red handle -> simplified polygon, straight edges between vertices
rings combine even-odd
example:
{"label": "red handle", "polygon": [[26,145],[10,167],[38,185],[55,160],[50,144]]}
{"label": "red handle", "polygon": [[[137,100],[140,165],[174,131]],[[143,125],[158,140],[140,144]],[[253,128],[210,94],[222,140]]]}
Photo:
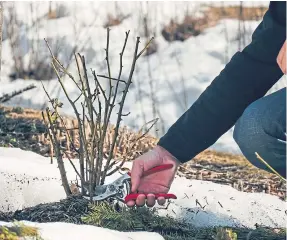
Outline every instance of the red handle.
{"label": "red handle", "polygon": [[[143,176],[146,176],[153,173],[169,169],[173,167],[173,164],[162,164],[164,165],[160,165],[155,167],[148,170],[143,173]],[[131,174],[132,173],[128,172],[128,175],[131,176]]]}
{"label": "red handle", "polygon": [[[148,194],[141,193],[137,193],[133,194],[134,193],[127,195],[125,198],[125,203],[126,203],[131,200],[135,200],[134,201],[137,199],[138,195],[143,194],[147,197]],[[158,199],[160,197],[164,197],[166,199],[177,199],[176,195],[172,194],[167,194],[161,193],[159,194],[154,194],[156,199]]]}

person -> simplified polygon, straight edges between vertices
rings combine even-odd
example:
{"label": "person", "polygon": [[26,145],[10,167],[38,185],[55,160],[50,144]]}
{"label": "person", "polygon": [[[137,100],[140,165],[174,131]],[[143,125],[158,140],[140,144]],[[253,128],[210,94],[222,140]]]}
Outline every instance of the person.
{"label": "person", "polygon": [[[262,21],[253,33],[251,43],[242,50],[236,53],[225,67],[193,104],[169,129],[153,149],[134,160],[131,171],[132,192],[145,193],[147,197],[141,193],[135,201],[128,201],[126,206],[154,206],[156,202],[162,206],[167,200],[162,198],[155,199],[154,193],[168,193],[179,165],[191,160],[198,154],[213,144],[227,131],[235,125],[233,136],[242,153],[254,166],[269,171],[267,167],[256,158],[255,151],[282,176],[286,178],[286,88],[265,96],[268,91],[286,72],[286,2],[271,1]],[[143,172],[153,167],[172,162],[173,168],[143,177]]]}

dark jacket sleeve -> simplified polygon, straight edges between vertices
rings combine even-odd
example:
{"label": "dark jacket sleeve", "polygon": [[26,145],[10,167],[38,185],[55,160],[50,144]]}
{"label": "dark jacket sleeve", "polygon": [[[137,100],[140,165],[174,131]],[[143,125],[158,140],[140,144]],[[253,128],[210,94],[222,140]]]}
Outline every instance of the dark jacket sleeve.
{"label": "dark jacket sleeve", "polygon": [[[262,21],[253,33],[251,43],[240,52],[236,53],[225,67],[200,96],[194,104],[173,124],[165,135],[159,140],[158,145],[163,147],[176,157],[182,163],[189,161],[198,154],[212,145],[226,132],[234,125],[248,105],[260,98],[264,96],[267,92],[283,75],[276,61],[279,52],[286,38],[286,1],[282,2],[271,2],[267,11],[264,16]],[[210,44],[213,43],[211,38]]]}

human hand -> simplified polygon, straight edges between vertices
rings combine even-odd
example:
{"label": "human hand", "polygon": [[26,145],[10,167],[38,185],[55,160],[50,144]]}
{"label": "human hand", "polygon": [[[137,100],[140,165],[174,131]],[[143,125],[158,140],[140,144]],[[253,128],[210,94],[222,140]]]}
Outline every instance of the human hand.
{"label": "human hand", "polygon": [[[156,146],[154,149],[146,153],[134,160],[131,172],[131,183],[132,187],[131,192],[146,193],[147,195],[147,199],[144,194],[140,194],[135,201],[131,201],[127,202],[127,206],[131,207],[135,205],[140,206],[144,206],[145,204],[149,207],[155,206],[156,200],[154,194],[159,193],[168,193],[168,192],[173,181],[178,167],[180,163],[176,158],[172,156],[169,152],[160,146]],[[143,177],[142,176],[144,172],[152,168],[164,164],[173,164],[173,167],[169,169],[151,174]],[[159,205],[164,205],[166,200],[166,199],[160,196],[157,200]]]}
{"label": "human hand", "polygon": [[286,68],[286,40],[282,47],[279,53],[277,58],[277,62],[280,68],[285,75],[287,73]]}

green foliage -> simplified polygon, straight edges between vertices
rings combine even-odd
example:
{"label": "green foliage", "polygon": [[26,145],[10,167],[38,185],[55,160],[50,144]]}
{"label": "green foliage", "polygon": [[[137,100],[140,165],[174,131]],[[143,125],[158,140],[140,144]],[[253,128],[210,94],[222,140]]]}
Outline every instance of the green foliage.
{"label": "green foliage", "polygon": [[[84,223],[121,231],[140,231],[157,232],[167,237],[178,236],[182,239],[184,237],[188,238],[189,236],[194,235],[195,228],[170,217],[164,217],[158,215],[155,209],[150,209],[145,207],[123,208],[118,209],[106,203],[99,203],[91,206],[92,212],[88,215],[83,217],[82,219]],[[178,239],[176,238],[166,238],[169,239]]]}
{"label": "green foliage", "polygon": [[249,236],[249,240],[283,240],[286,235],[286,231],[280,229],[275,232],[271,230],[258,229],[254,230],[246,228],[216,227],[199,228],[192,225],[184,223],[171,217],[159,216],[156,210],[145,207],[139,207],[129,208],[125,207],[121,208],[116,207],[104,202],[90,205],[91,211],[89,214],[82,217],[82,221],[86,224],[98,226],[120,231],[140,231],[155,232],[161,234],[165,240],[234,240],[245,239]]}
{"label": "green foliage", "polygon": [[217,229],[216,240],[237,240],[237,234],[231,229],[223,228],[219,228]]}

